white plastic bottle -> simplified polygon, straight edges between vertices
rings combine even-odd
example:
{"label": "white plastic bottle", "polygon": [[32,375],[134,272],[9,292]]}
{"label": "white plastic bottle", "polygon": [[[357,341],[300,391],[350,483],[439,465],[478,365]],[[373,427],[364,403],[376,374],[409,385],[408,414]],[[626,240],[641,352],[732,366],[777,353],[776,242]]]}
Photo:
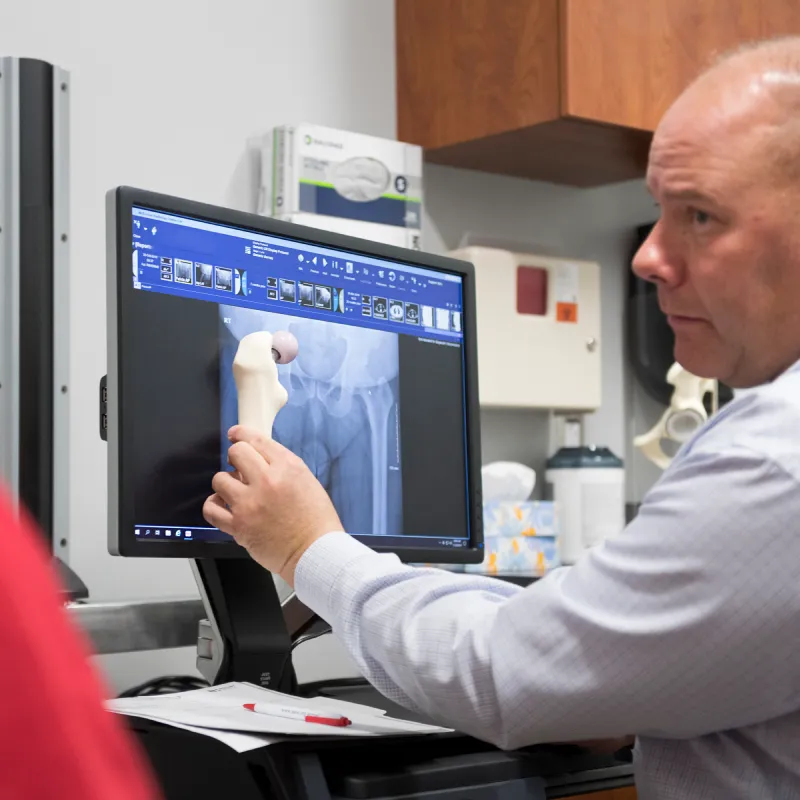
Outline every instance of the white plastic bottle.
{"label": "white plastic bottle", "polygon": [[545,479],[552,486],[553,498],[557,504],[560,523],[559,549],[562,563],[566,565],[574,564],[587,549],[622,531],[625,525],[625,487],[623,462],[606,447],[562,447],[548,460]]}

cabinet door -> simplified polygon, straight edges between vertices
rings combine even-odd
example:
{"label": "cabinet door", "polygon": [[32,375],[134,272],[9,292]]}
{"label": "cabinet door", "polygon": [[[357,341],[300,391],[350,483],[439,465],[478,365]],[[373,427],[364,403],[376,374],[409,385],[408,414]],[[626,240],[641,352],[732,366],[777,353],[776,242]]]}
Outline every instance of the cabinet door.
{"label": "cabinet door", "polygon": [[398,138],[428,148],[438,148],[518,129],[557,118],[560,104],[559,69],[558,0],[396,0],[396,27]]}
{"label": "cabinet door", "polygon": [[686,86],[717,55],[746,41],[800,32],[800,3],[794,0],[623,0],[561,0],[562,64],[562,114],[652,131],[668,107]]}

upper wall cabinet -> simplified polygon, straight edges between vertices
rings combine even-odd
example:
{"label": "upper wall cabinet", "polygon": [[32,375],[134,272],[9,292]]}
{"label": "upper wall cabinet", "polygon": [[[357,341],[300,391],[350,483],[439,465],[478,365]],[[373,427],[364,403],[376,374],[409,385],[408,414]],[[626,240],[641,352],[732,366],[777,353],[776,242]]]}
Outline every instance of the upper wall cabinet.
{"label": "upper wall cabinet", "polygon": [[800,0],[396,0],[398,139],[424,146],[429,162],[579,186],[591,186],[643,176],[652,132],[666,109],[699,70],[717,54],[746,41],[779,35],[800,34]]}

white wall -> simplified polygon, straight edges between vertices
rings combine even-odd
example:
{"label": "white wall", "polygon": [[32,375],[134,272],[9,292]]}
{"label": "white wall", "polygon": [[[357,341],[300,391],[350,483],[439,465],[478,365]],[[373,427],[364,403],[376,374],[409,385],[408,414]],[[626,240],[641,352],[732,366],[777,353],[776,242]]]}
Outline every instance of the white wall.
{"label": "white wall", "polygon": [[[238,196],[245,143],[249,136],[283,122],[308,121],[390,137],[395,135],[393,2],[389,0],[225,0],[138,0],[133,4],[95,0],[31,0],[0,5],[0,50],[1,54],[43,58],[71,71],[72,352],[71,379],[72,465],[71,563],[87,583],[95,599],[188,595],[196,592],[186,561],[118,559],[106,555],[106,449],[97,434],[96,409],[97,385],[106,365],[105,328],[104,192],[115,185],[127,184],[223,205]],[[192,668],[191,654],[179,652],[103,658],[116,686],[162,672]]]}
{"label": "white wall", "polygon": [[[141,0],[134,4],[84,0],[31,0],[0,11],[0,54],[43,58],[70,70],[72,107],[72,361],[71,374],[72,470],[71,563],[88,584],[95,600],[195,594],[187,562],[110,558],[106,553],[106,451],[96,432],[96,387],[105,367],[104,193],[114,185],[127,184],[220,204],[247,206],[249,165],[245,144],[249,137],[279,123],[306,121],[384,136],[395,136],[395,94],[393,0],[229,0],[222,4],[205,0]],[[653,214],[639,182],[586,191],[430,166],[426,175],[426,248],[437,251],[455,247],[466,230],[539,245],[555,253],[599,260],[603,277],[603,408],[588,422],[587,437],[624,455],[629,437],[621,346],[624,277],[631,230]],[[485,413],[484,450],[488,457],[511,457],[539,465],[546,442],[541,415]],[[114,686],[122,687],[159,673],[192,670],[193,654],[187,650],[101,658]],[[298,666],[303,678],[348,671],[351,665],[333,643],[321,641],[304,646]],[[530,439],[519,436],[520,428],[530,430]]]}

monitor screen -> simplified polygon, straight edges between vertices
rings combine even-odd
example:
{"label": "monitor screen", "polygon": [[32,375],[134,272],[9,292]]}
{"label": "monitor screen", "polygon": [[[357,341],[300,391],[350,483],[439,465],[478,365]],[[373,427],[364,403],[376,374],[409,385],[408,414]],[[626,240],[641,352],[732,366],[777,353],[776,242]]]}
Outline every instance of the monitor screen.
{"label": "monitor screen", "polygon": [[277,369],[289,399],[274,421],[273,438],[302,458],[328,492],[347,532],[376,549],[396,552],[407,560],[470,561],[480,560],[480,516],[470,498],[475,499],[477,401],[469,375],[475,347],[467,296],[472,290],[470,265],[274,222],[270,220],[121,188],[112,194],[114,291],[110,298],[110,350],[108,424],[111,458],[113,551],[124,555],[217,556],[240,550],[229,536],[207,524],[201,513],[215,471],[227,469],[228,429],[237,422],[237,394],[232,367],[240,340],[254,331],[289,331],[300,345],[295,360]]}

